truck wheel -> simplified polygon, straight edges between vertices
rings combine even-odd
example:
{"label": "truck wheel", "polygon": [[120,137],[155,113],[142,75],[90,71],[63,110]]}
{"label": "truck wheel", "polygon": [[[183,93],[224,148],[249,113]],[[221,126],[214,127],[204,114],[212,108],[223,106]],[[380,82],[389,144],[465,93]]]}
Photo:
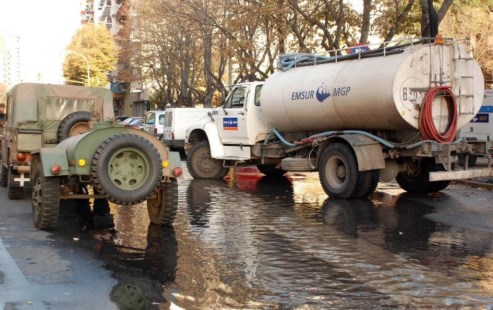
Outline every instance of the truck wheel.
{"label": "truck wheel", "polygon": [[190,173],[194,178],[199,179],[213,179],[222,178],[227,175],[228,169],[222,166],[222,161],[211,158],[210,149],[209,145],[207,141],[199,141],[190,151],[187,157],[187,166]]}
{"label": "truck wheel", "polygon": [[352,151],[347,145],[340,143],[334,143],[327,146],[324,150],[321,157],[319,165],[319,177],[324,190],[330,197],[345,198],[354,198],[360,184],[360,174],[355,156]]}
{"label": "truck wheel", "polygon": [[23,198],[23,187],[18,187],[14,186],[15,182],[14,181],[15,176],[13,174],[12,176],[12,171],[8,168],[7,185],[8,195],[8,199],[13,200],[18,200]]}
{"label": "truck wheel", "polygon": [[105,195],[112,203],[123,205],[129,205],[141,202],[151,195],[158,187],[162,178],[162,168],[160,156],[157,150],[150,141],[140,136],[132,134],[120,134],[111,137],[102,142],[95,152],[91,162],[91,175],[94,186],[99,193]]}
{"label": "truck wheel", "polygon": [[92,113],[85,111],[78,111],[72,113],[68,115],[61,121],[57,131],[57,135],[58,143],[70,137],[90,131],[89,124],[92,117]]}
{"label": "truck wheel", "polygon": [[360,172],[360,181],[359,179],[360,184],[357,187],[356,193],[355,193],[354,197],[357,198],[365,198],[372,194],[375,190],[378,184],[379,180],[379,170],[368,170],[370,171],[366,171]]}
{"label": "truck wheel", "polygon": [[276,168],[276,165],[257,165],[258,170],[262,173],[267,176],[281,176],[285,174],[286,172],[285,170]]}
{"label": "truck wheel", "polygon": [[450,181],[443,181],[429,182],[429,173],[435,171],[444,171],[443,166],[439,164],[435,164],[434,159],[423,159],[420,161],[414,162],[411,171],[409,173],[405,172],[401,172],[396,176],[396,180],[400,187],[408,192],[415,193],[425,193],[439,191],[445,189],[450,183]]}
{"label": "truck wheel", "polygon": [[44,230],[50,230],[55,228],[58,219],[60,200],[60,187],[59,178],[53,177],[48,178],[44,177],[41,165],[38,160],[32,168],[33,175],[32,178],[33,182],[32,195],[32,216],[34,225],[37,229]]}
{"label": "truck wheel", "polygon": [[175,178],[171,178],[169,183],[163,183],[159,188],[153,197],[147,199],[147,207],[150,220],[151,223],[159,225],[172,225],[176,216],[177,211],[178,197],[178,190],[177,181]]}
{"label": "truck wheel", "polygon": [[8,171],[7,167],[4,166],[3,163],[0,163],[1,165],[1,173],[0,186],[3,187],[7,187],[8,181]]}
{"label": "truck wheel", "polygon": [[[470,154],[468,157],[468,167],[473,167],[476,165],[477,157],[478,156]],[[458,163],[463,167],[465,167],[465,161],[466,155],[462,154],[459,154],[458,157]]]}

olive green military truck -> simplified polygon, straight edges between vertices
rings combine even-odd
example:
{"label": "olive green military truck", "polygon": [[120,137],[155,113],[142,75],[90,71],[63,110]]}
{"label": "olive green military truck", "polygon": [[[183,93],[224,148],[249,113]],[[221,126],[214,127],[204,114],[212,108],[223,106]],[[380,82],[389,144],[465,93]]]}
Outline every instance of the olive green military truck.
{"label": "olive green military truck", "polygon": [[31,84],[19,84],[9,94],[2,136],[2,185],[9,186],[9,197],[18,198],[22,193],[22,187],[28,184],[32,187],[32,210],[34,226],[40,229],[53,229],[56,225],[61,200],[74,199],[105,199],[119,205],[132,205],[146,200],[151,223],[159,224],[171,224],[176,214],[177,179],[182,173],[179,153],[171,152],[153,136],[143,131],[120,125],[114,123],[112,100],[110,91],[106,89],[59,85]]}

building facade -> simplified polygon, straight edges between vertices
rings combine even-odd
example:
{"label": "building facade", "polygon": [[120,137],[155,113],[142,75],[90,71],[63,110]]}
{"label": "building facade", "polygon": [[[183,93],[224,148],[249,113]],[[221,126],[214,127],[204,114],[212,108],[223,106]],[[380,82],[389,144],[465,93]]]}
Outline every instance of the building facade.
{"label": "building facade", "polygon": [[21,60],[21,52],[20,37],[16,35],[12,35],[4,34],[0,33],[0,83],[6,84],[9,88],[14,85],[23,81],[22,69]]}

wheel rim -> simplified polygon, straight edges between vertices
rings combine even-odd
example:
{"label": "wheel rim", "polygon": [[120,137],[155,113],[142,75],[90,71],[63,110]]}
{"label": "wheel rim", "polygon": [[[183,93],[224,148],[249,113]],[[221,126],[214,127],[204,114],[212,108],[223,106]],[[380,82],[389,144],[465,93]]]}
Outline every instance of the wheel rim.
{"label": "wheel rim", "polygon": [[123,148],[114,153],[111,157],[108,164],[108,175],[113,184],[118,188],[127,191],[138,189],[146,182],[149,172],[150,163],[145,154],[133,148]]}
{"label": "wheel rim", "polygon": [[152,197],[147,200],[147,204],[149,211],[153,214],[151,215],[156,216],[160,213],[162,205],[163,194],[163,190],[161,189],[157,191],[156,192]]}
{"label": "wheel rim", "polygon": [[218,165],[218,161],[212,158],[211,157],[208,150],[204,149],[198,154],[197,158],[198,160],[196,161],[198,170],[208,174],[218,171],[216,170],[221,167]]}
{"label": "wheel rim", "polygon": [[70,128],[69,135],[70,137],[85,133],[89,131],[89,123],[85,122],[79,122],[75,124]]}
{"label": "wheel rim", "polygon": [[345,161],[341,157],[333,156],[327,161],[325,173],[327,177],[328,183],[335,188],[342,188],[345,183],[347,179],[347,169]]}

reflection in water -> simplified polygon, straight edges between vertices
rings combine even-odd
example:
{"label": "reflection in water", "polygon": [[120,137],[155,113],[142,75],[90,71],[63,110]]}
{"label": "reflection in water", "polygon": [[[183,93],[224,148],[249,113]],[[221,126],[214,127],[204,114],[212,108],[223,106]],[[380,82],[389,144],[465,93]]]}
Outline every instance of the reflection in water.
{"label": "reflection in water", "polygon": [[144,248],[127,247],[123,245],[117,245],[111,240],[101,239],[97,247],[99,256],[105,261],[106,267],[114,272],[114,276],[118,279],[118,283],[112,290],[110,295],[113,302],[117,304],[120,309],[158,309],[160,305],[170,305],[163,297],[163,284],[175,281],[177,262],[177,243],[174,228],[165,226],[161,227],[153,224],[149,224],[147,236],[147,246]]}
{"label": "reflection in water", "polygon": [[148,238],[160,239],[154,250],[149,250],[153,243],[148,241],[147,251],[142,240],[140,213],[145,214],[145,208],[116,212],[115,219],[118,234],[113,240],[101,242],[100,254],[115,273],[120,283],[113,291],[113,296],[130,296],[129,292],[133,289],[146,297],[140,300],[152,301],[164,309],[169,303],[163,297],[172,298],[174,304],[185,309],[252,309],[403,308],[491,308],[493,301],[491,294],[493,269],[492,234],[456,226],[444,225],[433,219],[435,212],[426,196],[401,195],[398,199],[376,194],[371,199],[345,200],[329,198],[322,201],[319,195],[320,185],[311,182],[311,177],[265,177],[260,174],[232,173],[225,180],[194,180],[187,178],[179,180],[179,201],[178,212],[173,231],[152,232],[149,225]]}
{"label": "reflection in water", "polygon": [[358,229],[365,231],[365,230],[373,228],[378,224],[378,215],[375,206],[371,200],[367,199],[356,199],[352,200],[333,198],[327,198],[322,209],[324,216],[324,222],[335,227],[342,232],[352,237],[358,237]]}
{"label": "reflection in water", "polygon": [[193,179],[189,184],[187,190],[187,208],[190,218],[190,224],[197,227],[207,227],[208,225],[209,213],[213,207],[214,199],[213,199],[215,195],[220,195],[223,189],[229,185],[223,180]]}

